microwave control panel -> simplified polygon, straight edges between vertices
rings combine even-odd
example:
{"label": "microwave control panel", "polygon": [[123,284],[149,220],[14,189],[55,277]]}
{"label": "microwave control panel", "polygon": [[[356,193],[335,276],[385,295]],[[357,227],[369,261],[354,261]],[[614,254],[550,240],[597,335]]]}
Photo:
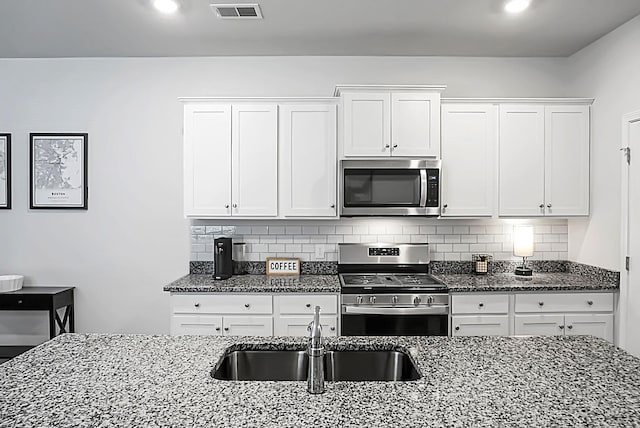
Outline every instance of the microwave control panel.
{"label": "microwave control panel", "polygon": [[439,207],[439,169],[427,169],[427,190],[426,207]]}

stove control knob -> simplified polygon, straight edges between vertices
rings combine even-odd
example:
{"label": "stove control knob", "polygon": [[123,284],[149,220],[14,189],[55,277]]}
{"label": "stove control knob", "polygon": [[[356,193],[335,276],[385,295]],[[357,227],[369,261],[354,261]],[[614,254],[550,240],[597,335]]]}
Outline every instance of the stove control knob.
{"label": "stove control knob", "polygon": [[361,304],[363,303],[363,299],[362,296],[357,296],[357,304]]}
{"label": "stove control knob", "polygon": [[398,296],[393,296],[392,298],[392,302],[393,304],[397,304],[398,302]]}
{"label": "stove control knob", "polygon": [[427,305],[431,306],[434,302],[434,300],[433,296],[429,295],[431,296],[428,296],[427,301]]}
{"label": "stove control knob", "polygon": [[418,306],[421,302],[421,298],[419,296],[415,296],[417,297],[414,297],[413,301],[414,305]]}
{"label": "stove control knob", "polygon": [[376,298],[375,296],[371,296],[369,299],[369,301],[371,304],[375,304]]}

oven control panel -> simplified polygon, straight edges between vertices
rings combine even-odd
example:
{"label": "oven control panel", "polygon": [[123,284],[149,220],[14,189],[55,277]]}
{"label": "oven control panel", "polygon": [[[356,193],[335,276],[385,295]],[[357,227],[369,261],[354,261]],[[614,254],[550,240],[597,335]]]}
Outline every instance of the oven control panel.
{"label": "oven control panel", "polygon": [[368,250],[368,255],[373,257],[384,256],[399,256],[400,254],[400,249],[397,247],[382,247],[376,248],[370,247]]}

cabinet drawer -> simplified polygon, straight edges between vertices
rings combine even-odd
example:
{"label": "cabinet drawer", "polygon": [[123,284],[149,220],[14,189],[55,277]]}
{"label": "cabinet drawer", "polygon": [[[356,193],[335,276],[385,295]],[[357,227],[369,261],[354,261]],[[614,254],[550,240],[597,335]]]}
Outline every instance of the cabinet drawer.
{"label": "cabinet drawer", "polygon": [[508,315],[498,315],[494,316],[480,315],[470,315],[466,316],[452,316],[452,336],[506,336],[509,334],[508,319]]}
{"label": "cabinet drawer", "polygon": [[272,295],[267,295],[249,294],[227,295],[195,294],[194,293],[172,295],[171,298],[172,313],[178,314],[272,314],[273,310],[272,303]]}
{"label": "cabinet drawer", "polygon": [[452,295],[452,313],[456,314],[461,313],[508,313],[509,301],[509,295],[474,295]]}
{"label": "cabinet drawer", "polygon": [[515,296],[515,311],[520,313],[525,312],[539,313],[552,312],[586,312],[613,311],[613,293],[562,293],[558,294],[542,293],[536,293],[534,294],[519,294]]}
{"label": "cabinet drawer", "polygon": [[306,314],[313,315],[315,306],[321,306],[321,314],[337,314],[338,297],[334,295],[305,294],[305,295],[295,294],[297,295],[285,295],[275,296],[276,302],[276,307],[279,314]]}

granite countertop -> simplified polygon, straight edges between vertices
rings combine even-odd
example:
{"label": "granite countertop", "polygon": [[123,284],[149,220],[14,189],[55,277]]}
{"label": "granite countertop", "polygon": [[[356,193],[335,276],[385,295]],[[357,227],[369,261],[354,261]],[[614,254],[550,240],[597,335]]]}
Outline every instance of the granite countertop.
{"label": "granite countertop", "polygon": [[408,382],[327,382],[326,394],[312,395],[306,392],[306,382],[239,382],[215,380],[209,374],[229,346],[239,349],[250,344],[262,349],[304,349],[306,338],[284,338],[65,334],[0,365],[0,427],[226,427],[230,426],[311,427],[374,426],[378,427],[427,426],[521,427],[526,426],[638,426],[640,422],[640,360],[604,341],[593,337],[345,337],[326,339],[328,349],[358,349],[364,347],[406,350],[413,358],[422,376],[420,380]]}
{"label": "granite countertop", "polygon": [[165,286],[162,290],[173,292],[213,292],[234,293],[238,292],[297,293],[340,293],[340,283],[337,275],[311,275],[289,276],[243,275],[237,275],[225,280],[214,280],[212,274],[189,274]]}
{"label": "granite countertop", "polygon": [[451,292],[501,292],[524,291],[615,291],[619,290],[619,284],[601,279],[588,276],[569,273],[534,273],[532,277],[518,277],[512,273],[505,273],[485,275],[461,274],[446,275],[445,274],[435,276],[446,284]]}

